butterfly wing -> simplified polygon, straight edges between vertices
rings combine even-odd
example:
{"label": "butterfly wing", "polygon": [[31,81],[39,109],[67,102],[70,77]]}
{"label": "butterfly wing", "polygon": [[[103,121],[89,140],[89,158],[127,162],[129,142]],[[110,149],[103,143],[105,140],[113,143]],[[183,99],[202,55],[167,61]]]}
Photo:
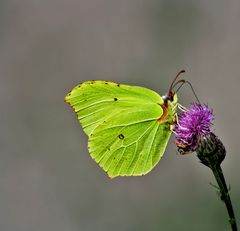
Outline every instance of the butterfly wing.
{"label": "butterfly wing", "polygon": [[66,96],[65,100],[72,106],[76,113],[85,133],[89,136],[89,151],[92,158],[107,172],[110,177],[121,176],[143,175],[150,171],[158,162],[163,154],[171,133],[170,125],[169,121],[165,120],[160,121],[159,118],[165,113],[162,106],[164,102],[160,95],[148,89],[141,87],[125,85],[102,81],[88,81],[77,86]]}

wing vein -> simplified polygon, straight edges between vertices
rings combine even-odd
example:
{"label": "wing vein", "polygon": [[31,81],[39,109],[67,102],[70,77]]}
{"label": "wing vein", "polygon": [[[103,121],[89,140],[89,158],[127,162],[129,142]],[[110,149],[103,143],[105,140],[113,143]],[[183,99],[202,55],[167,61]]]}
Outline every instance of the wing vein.
{"label": "wing vein", "polygon": [[[140,157],[140,154],[139,154],[135,163],[135,165],[133,169],[132,174],[134,174],[136,167]],[[148,128],[136,142],[137,143],[139,143],[140,140],[146,133],[154,124]]]}
{"label": "wing vein", "polygon": [[[160,124],[159,122],[158,125],[156,128],[155,133],[151,141],[151,143],[148,154],[145,164],[143,168],[144,173],[145,171],[145,169],[147,165],[151,152],[153,145],[156,135],[157,132],[159,128]],[[149,135],[150,137],[151,132]],[[153,165],[152,163],[151,165]]]}
{"label": "wing vein", "polygon": [[[113,163],[114,158],[113,160],[112,158],[111,163],[109,166],[108,171],[110,169]],[[123,148],[123,150],[124,153],[126,148],[124,148],[121,146],[119,149],[120,149]],[[116,168],[117,164],[116,165],[112,171],[114,174],[114,172]],[[120,155],[122,156],[123,153]],[[117,149],[117,150],[118,150],[118,149]]]}
{"label": "wing vein", "polygon": [[[111,100],[107,100],[97,101],[97,102],[84,107],[79,109],[78,112],[82,110],[84,110],[99,104],[109,102],[113,102],[112,99]],[[77,105],[78,103],[79,105],[78,101],[76,104],[72,104],[73,107]]]}
{"label": "wing vein", "polygon": [[150,122],[148,121],[153,121],[156,119],[154,118],[150,118],[152,119],[147,119],[135,122],[130,123],[128,124],[120,125],[116,125],[109,127],[111,126],[104,128],[104,130],[120,127],[125,127],[138,124],[141,123]]}
{"label": "wing vein", "polygon": [[[121,162],[122,159],[126,150],[126,148],[125,146],[122,154],[118,162],[118,163]],[[122,165],[123,167],[123,162],[122,162],[119,170],[118,171],[117,175],[119,175],[119,174],[121,170]],[[116,169],[118,166],[118,165],[117,163],[113,172],[114,173]]]}

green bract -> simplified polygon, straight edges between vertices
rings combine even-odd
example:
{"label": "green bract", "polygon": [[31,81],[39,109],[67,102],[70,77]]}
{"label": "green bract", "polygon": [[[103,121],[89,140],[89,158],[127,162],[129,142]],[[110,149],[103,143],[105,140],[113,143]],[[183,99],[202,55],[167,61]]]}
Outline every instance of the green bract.
{"label": "green bract", "polygon": [[164,100],[160,95],[153,91],[142,87],[126,85],[103,81],[88,81],[78,85],[66,96],[65,101],[70,104],[76,113],[84,131],[89,136],[88,147],[91,156],[107,173],[112,178],[118,176],[134,176],[143,175],[149,172],[158,163],[164,152],[171,133],[171,126],[175,120],[175,113],[177,101],[176,94],[173,102]]}

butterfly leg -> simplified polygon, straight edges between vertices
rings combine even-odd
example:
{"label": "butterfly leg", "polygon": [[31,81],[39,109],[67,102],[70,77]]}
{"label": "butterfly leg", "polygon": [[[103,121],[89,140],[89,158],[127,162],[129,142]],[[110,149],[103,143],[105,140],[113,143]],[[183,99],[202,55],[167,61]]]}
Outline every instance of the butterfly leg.
{"label": "butterfly leg", "polygon": [[[186,128],[181,126],[179,122],[178,114],[176,112],[175,119],[176,117],[176,122],[178,125],[182,130],[186,130]],[[174,134],[177,134],[174,132],[173,130]],[[174,126],[173,124],[172,126]]]}
{"label": "butterfly leg", "polygon": [[188,109],[182,105],[178,103],[177,106],[180,110],[184,112],[188,111]]}

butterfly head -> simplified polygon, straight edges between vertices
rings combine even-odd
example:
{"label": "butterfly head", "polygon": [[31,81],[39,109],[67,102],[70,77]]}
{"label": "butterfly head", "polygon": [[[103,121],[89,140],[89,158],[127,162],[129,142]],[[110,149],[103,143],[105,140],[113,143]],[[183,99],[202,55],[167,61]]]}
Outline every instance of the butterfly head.
{"label": "butterfly head", "polygon": [[173,91],[169,92],[165,95],[163,96],[162,97],[164,101],[165,106],[166,105],[170,103],[176,104],[177,102],[177,94]]}

